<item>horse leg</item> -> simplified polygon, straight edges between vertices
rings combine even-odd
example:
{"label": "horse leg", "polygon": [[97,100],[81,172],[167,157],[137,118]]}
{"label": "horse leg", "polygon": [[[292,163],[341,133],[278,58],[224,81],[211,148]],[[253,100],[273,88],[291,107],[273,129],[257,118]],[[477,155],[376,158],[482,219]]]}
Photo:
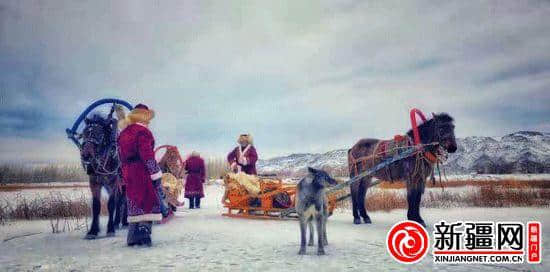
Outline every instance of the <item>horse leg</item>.
{"label": "horse leg", "polygon": [[117,188],[115,191],[115,209],[114,214],[115,212],[113,225],[115,230],[120,228],[121,216],[121,191]]}
{"label": "horse leg", "polygon": [[416,221],[425,227],[426,227],[426,223],[425,222],[420,215],[420,207],[422,196],[424,192],[425,182],[425,180],[422,180],[418,186],[418,191],[416,195],[415,204],[415,209],[416,216],[418,219],[418,221]]}
{"label": "horse leg", "polygon": [[370,178],[365,178],[360,182],[360,186],[358,194],[358,206],[360,213],[360,214],[363,219],[364,223],[368,224],[372,223],[370,218],[367,213],[365,200],[367,191],[370,184],[371,180]]}
{"label": "horse leg", "polygon": [[426,225],[422,218],[420,217],[419,210],[420,203],[423,191],[423,184],[421,185],[421,181],[414,181],[412,182],[408,182],[407,187],[407,193],[408,209],[407,216],[408,220],[414,221],[424,226]]}
{"label": "horse leg", "polygon": [[122,190],[120,196],[120,208],[119,210],[121,214],[121,222],[123,227],[127,227],[129,225],[128,220],[127,198],[126,195],[126,188],[124,184],[122,187]]}
{"label": "horse leg", "polygon": [[95,239],[99,231],[99,217],[101,206],[100,200],[101,196],[101,184],[97,182],[97,177],[91,175],[90,180],[90,188],[92,195],[92,222],[91,227],[87,234],[85,238],[88,239]]}
{"label": "horse leg", "polygon": [[116,204],[116,192],[112,191],[109,196],[108,203],[108,211],[109,215],[107,227],[107,236],[114,236],[115,234],[114,220],[114,216]]}
{"label": "horse leg", "polygon": [[357,198],[358,192],[357,184],[351,184],[350,186],[350,190],[352,201],[352,210],[354,219],[353,222],[355,224],[361,224],[361,221],[359,215],[358,202]]}
{"label": "horse leg", "polygon": [[325,204],[324,208],[323,225],[323,230],[322,228],[323,236],[323,241],[325,246],[328,245],[328,242],[326,230],[326,226],[328,218],[328,209]]}

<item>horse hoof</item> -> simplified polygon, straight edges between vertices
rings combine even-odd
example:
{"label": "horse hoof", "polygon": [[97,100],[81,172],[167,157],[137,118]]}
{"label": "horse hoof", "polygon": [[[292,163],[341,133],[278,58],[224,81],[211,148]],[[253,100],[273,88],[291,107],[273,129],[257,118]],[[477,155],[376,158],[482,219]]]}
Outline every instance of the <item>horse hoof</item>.
{"label": "horse hoof", "polygon": [[145,247],[150,247],[152,246],[152,242],[151,238],[144,238],[142,241],[142,245],[147,246]]}
{"label": "horse hoof", "polygon": [[318,257],[319,256],[325,255],[325,251],[323,250],[318,250],[317,253]]}
{"label": "horse hoof", "polygon": [[85,238],[83,239],[89,240],[93,240],[97,238],[97,234],[86,234]]}
{"label": "horse hoof", "polygon": [[306,254],[306,250],[305,249],[301,249],[298,253],[298,255],[305,255]]}
{"label": "horse hoof", "polygon": [[355,218],[353,222],[353,224],[357,224],[355,225],[361,224],[361,220],[359,218]]}
{"label": "horse hoof", "polygon": [[106,235],[108,237],[114,237],[115,236],[115,232],[113,231],[111,232],[107,232]]}
{"label": "horse hoof", "polygon": [[427,226],[423,219],[419,218],[414,218],[410,219],[410,217],[408,220],[416,222],[426,228]]}
{"label": "horse hoof", "polygon": [[363,218],[364,223],[367,224],[371,224],[372,223],[371,219],[367,217],[368,218]]}
{"label": "horse hoof", "polygon": [[307,244],[309,245],[307,246],[311,246],[310,247],[315,245],[313,244],[315,243],[311,242]]}

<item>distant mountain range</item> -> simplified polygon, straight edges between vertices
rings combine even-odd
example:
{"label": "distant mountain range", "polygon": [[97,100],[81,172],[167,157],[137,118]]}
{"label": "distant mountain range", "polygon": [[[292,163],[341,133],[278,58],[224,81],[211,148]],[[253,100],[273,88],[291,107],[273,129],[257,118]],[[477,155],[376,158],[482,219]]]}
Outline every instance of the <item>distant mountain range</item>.
{"label": "distant mountain range", "polygon": [[[532,131],[519,131],[499,138],[474,136],[457,139],[458,149],[456,153],[450,155],[444,166],[448,174],[503,174],[526,173],[550,173],[550,133],[544,133]],[[274,173],[287,176],[303,175],[308,166],[329,170],[334,175],[347,176],[347,149],[339,149],[320,154],[304,153],[272,158],[258,161],[258,168],[260,173]]]}

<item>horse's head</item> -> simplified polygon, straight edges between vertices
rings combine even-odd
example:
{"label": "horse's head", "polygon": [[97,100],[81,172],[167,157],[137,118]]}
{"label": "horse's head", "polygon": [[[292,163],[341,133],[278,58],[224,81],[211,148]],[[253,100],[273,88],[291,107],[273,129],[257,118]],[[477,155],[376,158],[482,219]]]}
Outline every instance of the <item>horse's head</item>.
{"label": "horse's head", "polygon": [[312,167],[308,167],[308,170],[309,174],[312,178],[312,184],[319,188],[323,188],[327,187],[331,185],[336,185],[337,181],[331,177],[328,173],[323,170],[311,168]]}
{"label": "horse's head", "polygon": [[99,114],[94,114],[84,120],[85,126],[82,135],[82,139],[81,158],[84,164],[93,167],[88,167],[88,173],[91,174],[91,169],[94,168],[93,164],[97,162],[93,159],[103,154],[105,150],[113,141],[112,136],[115,128],[114,123],[108,118],[103,117]]}
{"label": "horse's head", "polygon": [[455,134],[454,130],[455,128],[454,121],[452,117],[446,113],[442,113],[438,114],[434,114],[433,118],[434,124],[433,123],[434,129],[434,140],[438,142],[447,152],[452,153],[456,152],[457,146]]}
{"label": "horse's head", "polygon": [[[454,120],[449,114],[445,113],[441,113],[437,114],[434,114],[432,119],[429,120],[422,124],[418,127],[420,139],[421,143],[428,144],[434,142],[438,142],[440,146],[448,152],[453,154],[457,149],[457,145],[454,130]],[[412,139],[413,135],[413,130],[412,129],[407,133]]]}

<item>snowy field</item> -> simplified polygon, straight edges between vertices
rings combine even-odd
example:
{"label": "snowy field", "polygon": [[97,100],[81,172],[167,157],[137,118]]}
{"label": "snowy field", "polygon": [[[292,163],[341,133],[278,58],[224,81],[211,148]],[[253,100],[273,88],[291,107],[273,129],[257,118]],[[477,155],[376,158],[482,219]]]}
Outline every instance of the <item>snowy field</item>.
{"label": "snowy field", "polygon": [[[430,254],[414,266],[396,263],[388,254],[385,247],[385,238],[388,230],[395,223],[406,218],[406,210],[394,210],[390,212],[370,212],[374,224],[368,225],[353,225],[349,212],[339,211],[329,219],[327,228],[329,243],[326,256],[315,256],[316,248],[308,247],[308,256],[297,256],[299,245],[299,229],[296,221],[249,220],[222,217],[223,207],[219,202],[224,189],[218,185],[206,186],[206,197],[200,210],[183,209],[177,213],[175,218],[167,224],[153,226],[153,248],[129,248],[125,246],[126,230],[117,232],[116,237],[89,241],[83,240],[84,230],[53,234],[48,221],[19,221],[0,226],[0,271],[192,271],[382,271],[487,271],[550,271],[548,250],[543,250],[543,263],[538,265],[434,265]],[[448,221],[468,220],[519,221],[542,220],[544,249],[550,247],[550,222],[550,210],[543,208],[515,208],[501,209],[479,208],[457,208],[453,209],[423,209],[423,215],[428,224],[444,219]],[[106,225],[106,218],[102,218],[102,226]],[[104,235],[105,226],[100,234]]]}

